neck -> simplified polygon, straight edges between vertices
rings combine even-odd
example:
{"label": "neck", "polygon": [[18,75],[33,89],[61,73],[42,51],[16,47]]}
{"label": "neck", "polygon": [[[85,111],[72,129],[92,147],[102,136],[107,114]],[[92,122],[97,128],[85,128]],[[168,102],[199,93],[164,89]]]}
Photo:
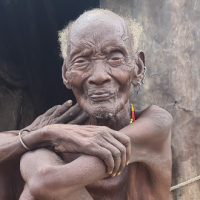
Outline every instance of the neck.
{"label": "neck", "polygon": [[90,124],[100,126],[106,126],[114,130],[119,130],[123,128],[129,124],[130,120],[130,109],[129,100],[125,105],[123,109],[116,114],[116,115],[109,119],[98,119],[91,116],[90,117]]}

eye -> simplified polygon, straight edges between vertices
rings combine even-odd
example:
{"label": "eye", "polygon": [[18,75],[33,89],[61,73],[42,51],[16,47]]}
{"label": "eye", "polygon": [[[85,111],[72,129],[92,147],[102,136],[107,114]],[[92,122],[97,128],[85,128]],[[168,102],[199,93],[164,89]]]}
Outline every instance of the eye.
{"label": "eye", "polygon": [[107,63],[108,63],[112,66],[119,66],[123,64],[124,62],[124,55],[120,52],[112,52],[107,61]]}
{"label": "eye", "polygon": [[81,57],[76,59],[75,59],[73,63],[73,66],[80,67],[86,66],[89,62],[87,58]]}

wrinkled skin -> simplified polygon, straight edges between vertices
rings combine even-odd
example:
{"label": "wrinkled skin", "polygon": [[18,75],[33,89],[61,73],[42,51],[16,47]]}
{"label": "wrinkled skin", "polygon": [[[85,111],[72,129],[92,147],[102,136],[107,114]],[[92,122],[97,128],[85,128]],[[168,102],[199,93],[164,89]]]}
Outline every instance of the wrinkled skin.
{"label": "wrinkled skin", "polygon": [[[32,132],[22,132],[22,136],[24,141],[31,149],[35,149],[45,147],[58,152],[70,152],[83,153],[96,156],[102,159],[107,166],[107,172],[112,172],[115,165],[115,172],[117,169],[121,170],[125,165],[126,157],[128,161],[130,157],[130,140],[127,136],[119,134],[118,132],[106,127],[97,130],[94,126],[85,126],[80,129],[76,124],[87,124],[88,120],[88,115],[84,112],[82,110],[78,104],[72,107],[72,103],[70,100],[62,105],[55,106],[42,115],[37,118],[32,124],[25,128]],[[11,131],[9,132],[1,133],[1,143],[3,148],[0,155],[1,162],[0,163],[0,199],[19,199],[24,183],[20,174],[19,165],[20,154],[26,151],[19,143],[20,149],[17,151],[11,152],[11,148],[13,148],[15,141],[19,142],[18,131]],[[66,134],[73,129],[73,133]],[[41,144],[40,140],[45,140]],[[70,124],[67,126],[63,124]],[[5,145],[6,142],[10,144]],[[115,148],[111,147],[115,145]],[[3,152],[9,152],[6,154]],[[27,138],[29,135],[30,139]]]}
{"label": "wrinkled skin", "polygon": [[[18,199],[22,191],[24,185],[24,181],[22,179],[19,169],[20,152],[25,152],[25,148],[21,151],[21,149],[11,152],[11,147],[13,148],[15,146],[13,141],[17,140],[19,143],[18,131],[8,131],[10,132],[0,133],[1,138],[0,142],[1,148],[4,147],[0,152],[0,200]],[[61,105],[55,106],[42,115],[39,116],[32,124],[25,128],[31,131],[40,129],[45,126],[52,124],[64,123],[77,124],[82,124],[88,120],[88,115],[82,111],[78,104],[72,107],[72,101],[70,100]],[[43,145],[48,147],[47,143]]]}
{"label": "wrinkled skin", "polygon": [[29,130],[29,131],[33,131],[41,128],[48,125],[53,124],[82,124],[88,119],[88,115],[84,112],[82,112],[82,110],[77,103],[73,108],[71,108],[72,104],[72,102],[73,101],[69,100],[68,101],[61,106],[62,105],[58,105],[53,107],[43,114],[36,118],[32,124],[25,128]]}
{"label": "wrinkled skin", "polygon": [[[63,80],[65,85],[73,90],[79,104],[72,108],[69,102],[53,108],[37,119],[28,128],[31,132],[23,131],[22,138],[26,145],[34,151],[29,152],[20,144],[17,131],[1,133],[0,146],[0,181],[0,199],[18,199],[21,192],[20,200],[37,200],[54,199],[58,200],[65,199],[71,200],[86,199],[129,199],[140,200],[153,199],[168,200],[171,177],[171,163],[170,132],[172,120],[170,115],[162,109],[155,106],[151,106],[141,112],[136,112],[136,121],[129,126],[130,116],[130,110],[128,98],[131,84],[137,85],[137,81],[141,81],[144,65],[144,55],[142,51],[133,55],[131,35],[123,19],[111,12],[99,10],[86,13],[78,19],[71,30],[68,42],[68,56],[63,63]],[[89,120],[81,108],[89,114]],[[21,176],[20,171],[26,183],[25,187]],[[54,151],[62,153],[60,158]],[[51,148],[51,151],[43,148]]]}
{"label": "wrinkled skin", "polygon": [[[75,154],[62,154],[63,160],[52,152],[45,149],[40,149],[33,152],[26,153],[21,160],[21,172],[26,184],[20,200],[30,199],[32,200],[39,199],[43,200],[50,199],[54,199],[58,200],[65,199],[93,199],[97,200],[104,199],[122,200],[122,199],[145,200],[168,200],[171,177],[171,163],[170,132],[172,120],[171,116],[165,111],[155,106],[150,107],[141,112],[139,118],[131,125],[129,125],[130,117],[130,110],[128,98],[131,84],[137,85],[137,81],[141,81],[144,65],[144,54],[140,52],[133,55],[130,32],[122,18],[109,11],[100,10],[97,10],[86,13],[76,20],[71,29],[68,41],[68,55],[63,64],[63,81],[67,88],[72,89],[81,108],[89,114],[89,124],[94,125],[75,127],[60,125],[51,125],[45,128],[44,132],[53,133],[58,132],[62,135],[65,131],[71,136],[66,141],[66,147],[61,143],[55,147],[62,152],[70,152]],[[110,152],[110,156],[103,157],[95,156],[91,152],[98,152],[99,147],[104,156],[106,154],[105,149]],[[27,168],[27,163],[34,167]],[[130,164],[124,168],[125,162]],[[90,145],[93,151],[88,151]],[[70,139],[75,137],[75,141]],[[94,140],[95,136],[99,139]],[[78,152],[84,154],[76,154]]]}
{"label": "wrinkled skin", "polygon": [[[121,27],[122,21],[117,22],[114,26],[110,26],[113,22],[113,17],[108,17],[106,25],[104,20],[93,20],[87,24],[83,23],[85,19],[81,19],[81,23],[76,23],[74,24],[70,33],[70,40],[68,41],[70,48],[68,52],[68,56],[65,61],[63,68],[63,79],[69,89],[72,89],[80,106],[89,114],[97,118],[105,118],[109,119],[118,113],[124,107],[128,100],[131,83],[139,74],[137,74],[137,69],[133,58],[133,54],[129,39],[131,36],[125,27],[125,23]],[[104,29],[102,32],[102,25]],[[128,32],[125,35],[124,32]]]}

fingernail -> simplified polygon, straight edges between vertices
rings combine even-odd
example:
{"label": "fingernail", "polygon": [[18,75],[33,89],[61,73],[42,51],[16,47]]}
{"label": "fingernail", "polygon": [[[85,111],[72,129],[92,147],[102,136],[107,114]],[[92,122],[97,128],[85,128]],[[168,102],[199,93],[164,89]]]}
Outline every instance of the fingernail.
{"label": "fingernail", "polygon": [[112,171],[111,171],[109,172],[108,173],[108,174],[112,174]]}
{"label": "fingernail", "polygon": [[122,173],[120,172],[118,172],[117,175],[118,176]]}
{"label": "fingernail", "polygon": [[126,165],[130,164],[129,163],[129,161],[127,161]]}
{"label": "fingernail", "polygon": [[112,174],[111,177],[115,177],[116,176],[116,172],[115,174]]}
{"label": "fingernail", "polygon": [[66,101],[70,104],[72,104],[72,100],[70,100]]}

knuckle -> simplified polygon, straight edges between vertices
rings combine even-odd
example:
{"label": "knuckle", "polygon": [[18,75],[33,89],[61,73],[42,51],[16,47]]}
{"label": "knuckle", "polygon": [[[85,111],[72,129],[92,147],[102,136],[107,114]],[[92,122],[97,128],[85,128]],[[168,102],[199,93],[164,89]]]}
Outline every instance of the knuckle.
{"label": "knuckle", "polygon": [[68,108],[72,105],[68,102],[65,104],[64,105],[65,108]]}
{"label": "knuckle", "polygon": [[57,115],[60,115],[61,114],[61,110],[59,108],[56,112]]}
{"label": "knuckle", "polygon": [[118,152],[113,155],[115,159],[119,159],[121,156],[121,152]]}
{"label": "knuckle", "polygon": [[120,149],[120,151],[123,155],[126,151],[126,150],[125,146],[122,146]]}
{"label": "knuckle", "polygon": [[46,123],[49,124],[55,124],[56,122],[56,120],[54,119],[49,119],[49,121],[48,119]]}
{"label": "knuckle", "polygon": [[93,152],[97,150],[95,147],[95,144],[91,142],[86,142],[83,144],[83,148],[88,150],[92,150]]}
{"label": "knuckle", "polygon": [[127,137],[124,144],[126,146],[130,145],[131,142],[129,137]]}
{"label": "knuckle", "polygon": [[102,160],[108,161],[106,160],[110,160],[112,156],[111,152],[106,152],[104,156],[104,159]]}

